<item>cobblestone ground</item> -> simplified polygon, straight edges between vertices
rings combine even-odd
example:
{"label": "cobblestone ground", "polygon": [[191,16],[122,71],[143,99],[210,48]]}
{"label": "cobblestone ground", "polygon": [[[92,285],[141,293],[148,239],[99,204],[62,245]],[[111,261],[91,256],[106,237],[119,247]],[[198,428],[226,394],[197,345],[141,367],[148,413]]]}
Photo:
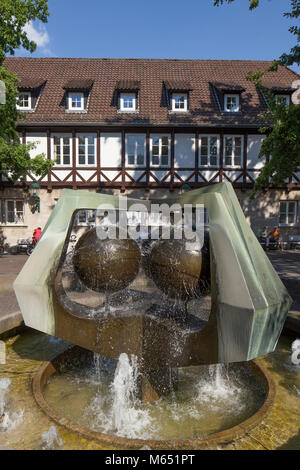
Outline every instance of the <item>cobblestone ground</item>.
{"label": "cobblestone ground", "polygon": [[274,267],[288,291],[294,302],[291,307],[290,312],[291,313],[300,315],[300,250],[292,250],[283,252],[277,251],[272,251],[268,252],[268,256]]}
{"label": "cobblestone ground", "polygon": [[18,274],[28,258],[27,254],[19,254],[17,255],[4,255],[0,256],[0,320],[2,315],[19,311],[19,306],[16,298],[13,291],[13,283]]}

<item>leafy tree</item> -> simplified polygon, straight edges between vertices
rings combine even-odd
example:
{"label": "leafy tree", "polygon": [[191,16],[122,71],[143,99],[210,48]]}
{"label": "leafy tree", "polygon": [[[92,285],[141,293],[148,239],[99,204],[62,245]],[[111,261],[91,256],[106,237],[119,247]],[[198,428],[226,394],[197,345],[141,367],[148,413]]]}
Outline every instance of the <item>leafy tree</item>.
{"label": "leafy tree", "polygon": [[51,166],[51,162],[45,158],[44,154],[38,155],[34,158],[30,158],[29,151],[35,148],[35,144],[21,144],[17,129],[17,119],[24,119],[24,115],[16,109],[16,103],[18,94],[18,90],[16,86],[18,79],[15,75],[11,73],[3,66],[3,62],[7,53],[13,55],[16,48],[22,47],[32,53],[36,48],[36,44],[30,40],[24,30],[24,26],[29,22],[37,19],[43,22],[47,22],[48,13],[47,0],[0,0],[0,79],[5,83],[6,91],[6,104],[0,104],[0,164],[1,174],[12,181],[25,178],[29,171],[37,176],[41,176],[47,173]]}
{"label": "leafy tree", "polygon": [[[270,91],[262,86],[262,80],[265,74],[270,71],[277,71],[279,65],[288,66],[295,64],[300,65],[300,26],[290,26],[289,31],[296,36],[296,45],[291,49],[289,53],[283,53],[279,58],[274,60],[271,66],[266,70],[248,74],[247,79],[255,83],[257,87],[261,88],[269,103],[269,109],[263,118],[264,124],[260,129],[261,133],[268,134],[263,143],[259,155],[260,159],[266,157],[266,162],[259,176],[256,181],[252,195],[253,198],[258,191],[272,184],[277,185],[281,185],[297,171],[300,166],[300,104],[292,104],[288,107],[284,104],[276,103],[274,97]],[[300,0],[290,0],[291,10],[283,14],[285,18],[298,19],[300,15]],[[249,9],[252,10],[259,6],[261,0],[249,0]],[[232,3],[236,0],[214,0],[214,5],[219,6],[225,3]]]}

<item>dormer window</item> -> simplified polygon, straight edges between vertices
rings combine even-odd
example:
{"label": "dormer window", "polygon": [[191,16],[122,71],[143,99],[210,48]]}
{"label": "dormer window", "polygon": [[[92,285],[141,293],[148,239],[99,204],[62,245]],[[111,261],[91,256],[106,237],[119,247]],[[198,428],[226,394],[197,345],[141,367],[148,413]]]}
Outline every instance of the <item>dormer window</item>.
{"label": "dormer window", "polygon": [[71,110],[75,110],[79,111],[84,109],[84,96],[83,92],[70,92],[68,95],[68,109]]}
{"label": "dormer window", "polygon": [[275,100],[276,104],[285,104],[287,106],[291,105],[290,104],[290,95],[284,94],[276,94],[275,96]]}
{"label": "dormer window", "polygon": [[166,104],[168,108],[169,112],[183,113],[189,111],[189,97],[192,90],[191,84],[189,82],[177,80],[167,80],[163,82],[163,84],[165,90]]}
{"label": "dormer window", "polygon": [[137,107],[137,97],[136,93],[120,93],[120,110],[123,111],[136,111]]}
{"label": "dormer window", "polygon": [[75,113],[77,112],[86,113],[88,109],[89,97],[92,89],[93,83],[93,79],[74,79],[68,81],[64,86],[65,93],[63,101],[66,113]]}
{"label": "dormer window", "polygon": [[187,93],[172,93],[172,111],[179,112],[186,112],[188,109],[188,97]]}
{"label": "dormer window", "polygon": [[21,92],[23,93],[19,93],[17,103],[17,109],[23,111],[32,109],[31,100],[31,92]]}
{"label": "dormer window", "polygon": [[224,111],[227,112],[238,112],[240,109],[240,102],[239,98],[240,98],[239,94],[225,94],[224,97]]}

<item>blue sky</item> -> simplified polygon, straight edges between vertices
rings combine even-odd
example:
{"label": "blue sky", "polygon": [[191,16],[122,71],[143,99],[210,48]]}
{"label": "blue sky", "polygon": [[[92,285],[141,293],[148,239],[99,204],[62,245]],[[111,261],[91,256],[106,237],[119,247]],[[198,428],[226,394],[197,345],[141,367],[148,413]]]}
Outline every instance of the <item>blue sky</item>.
{"label": "blue sky", "polygon": [[[50,15],[48,23],[44,25],[37,23],[28,26],[29,35],[39,44],[33,57],[113,57],[207,59],[252,59],[271,60],[290,50],[295,43],[295,37],[288,32],[291,21],[283,17],[283,13],[289,10],[290,0],[260,0],[261,6],[252,12],[248,10],[249,0],[237,0],[232,4],[217,8],[213,6],[213,0],[125,0],[48,0]],[[25,51],[17,51],[16,56],[29,56]],[[292,68],[300,73],[300,66]]]}

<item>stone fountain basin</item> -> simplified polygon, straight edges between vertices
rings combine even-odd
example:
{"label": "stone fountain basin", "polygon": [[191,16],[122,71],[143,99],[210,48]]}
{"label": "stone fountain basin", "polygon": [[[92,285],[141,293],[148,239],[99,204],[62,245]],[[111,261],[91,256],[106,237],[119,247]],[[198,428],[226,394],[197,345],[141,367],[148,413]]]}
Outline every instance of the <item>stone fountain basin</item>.
{"label": "stone fountain basin", "polygon": [[196,438],[182,439],[157,440],[149,439],[132,439],[94,431],[82,426],[67,419],[50,406],[46,401],[44,393],[50,378],[55,373],[60,372],[67,363],[91,354],[90,352],[77,346],[75,346],[58,355],[48,362],[44,362],[35,375],[33,379],[33,393],[36,401],[45,414],[58,424],[89,439],[97,441],[107,448],[128,449],[140,449],[146,446],[154,450],[181,449],[200,449],[221,444],[225,444],[241,438],[264,420],[271,409],[275,400],[276,390],[275,383],[271,375],[258,359],[242,364],[251,370],[252,373],[265,394],[265,398],[261,406],[252,416],[236,425],[225,430]]}

